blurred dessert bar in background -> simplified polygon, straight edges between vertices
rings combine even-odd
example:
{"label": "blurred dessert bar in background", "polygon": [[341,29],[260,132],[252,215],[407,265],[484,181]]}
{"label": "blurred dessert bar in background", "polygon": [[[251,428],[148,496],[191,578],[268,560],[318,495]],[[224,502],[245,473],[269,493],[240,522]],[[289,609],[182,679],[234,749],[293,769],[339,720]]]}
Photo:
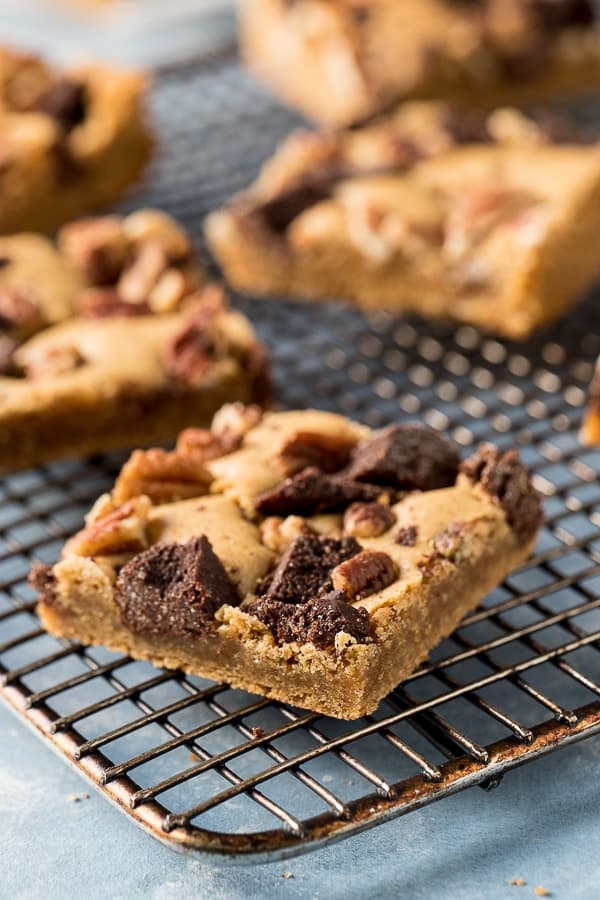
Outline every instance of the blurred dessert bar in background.
{"label": "blurred dessert bar in background", "polygon": [[241,50],[249,67],[290,104],[321,123],[338,127],[362,120],[405,99],[446,98],[480,105],[519,104],[569,94],[600,84],[600,36],[597,13],[591,0],[390,0],[244,0],[241,13]]}
{"label": "blurred dessert bar in background", "polygon": [[565,120],[547,115],[533,120],[512,109],[498,109],[488,116],[458,111],[442,103],[414,102],[362,128],[333,133],[297,133],[286,140],[249,189],[208,217],[206,227],[209,243],[231,284],[244,291],[311,299],[347,298],[368,310],[413,311],[425,317],[456,319],[505,337],[521,339],[568,311],[600,272],[597,241],[600,225],[600,147],[590,135],[576,131]]}
{"label": "blurred dessert bar in background", "polygon": [[129,186],[139,179],[150,154],[151,142],[146,110],[147,78],[140,73],[93,65],[64,70],[53,68],[38,57],[22,54],[5,48],[0,51],[0,118],[2,130],[0,153],[0,234],[26,230],[50,231],[69,219],[119,200]]}

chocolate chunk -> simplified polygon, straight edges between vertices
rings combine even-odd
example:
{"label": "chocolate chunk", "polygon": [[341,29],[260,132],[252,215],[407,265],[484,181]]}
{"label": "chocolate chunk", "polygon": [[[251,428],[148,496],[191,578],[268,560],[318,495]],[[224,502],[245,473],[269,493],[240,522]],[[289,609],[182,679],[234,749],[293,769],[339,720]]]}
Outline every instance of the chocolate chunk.
{"label": "chocolate chunk", "polygon": [[194,636],[212,630],[215,611],[224,604],[237,606],[239,602],[237,591],[207,538],[201,535],[185,543],[159,544],[136,556],[123,566],[117,579],[115,598],[120,610],[122,623],[133,632]]}
{"label": "chocolate chunk", "polygon": [[416,545],[418,537],[418,530],[416,526],[407,526],[399,529],[396,534],[394,539],[396,543],[402,546],[406,546],[411,547]]}
{"label": "chocolate chunk", "polygon": [[8,267],[11,263],[11,259],[9,257],[5,256],[0,256],[0,269],[4,269]]}
{"label": "chocolate chunk", "polygon": [[318,432],[300,431],[291,436],[280,452],[278,461],[287,475],[292,475],[308,467],[315,467],[324,472],[331,473],[337,472],[348,463],[351,451],[356,444],[356,440],[343,435]]}
{"label": "chocolate chunk", "polygon": [[345,473],[349,479],[388,486],[403,490],[429,490],[451,486],[454,482],[458,471],[459,459],[456,447],[434,430],[418,425],[391,425],[377,433],[374,438],[359,445],[354,452],[351,463]]}
{"label": "chocolate chunk", "polygon": [[334,589],[342,591],[352,598],[365,597],[382,590],[394,582],[398,576],[396,565],[387,553],[373,550],[364,550],[356,555],[337,566],[332,573],[331,578]]}
{"label": "chocolate chunk", "polygon": [[543,30],[548,31],[554,31],[569,28],[587,27],[593,25],[597,19],[597,13],[592,0],[528,0],[528,4],[536,16]]}
{"label": "chocolate chunk", "polygon": [[52,605],[56,598],[56,592],[57,582],[51,565],[36,563],[32,568],[28,578],[29,585],[37,591],[39,596],[40,601],[48,605]]}
{"label": "chocolate chunk", "polygon": [[85,117],[86,111],[86,90],[83,83],[67,78],[62,78],[50,87],[43,95],[38,102],[38,110],[53,118],[66,133],[81,123]]}
{"label": "chocolate chunk", "polygon": [[291,604],[303,603],[332,590],[331,573],[341,563],[360,553],[361,547],[353,537],[346,537],[339,539],[310,534],[298,536],[284,555],[273,573],[258,592],[265,595],[270,599]]}
{"label": "chocolate chunk", "polygon": [[361,644],[370,636],[370,624],[368,612],[364,609],[351,606],[346,600],[345,594],[340,591],[333,591],[323,596],[299,605],[293,605],[282,603],[267,597],[259,597],[243,605],[244,611],[254,615],[267,625],[279,642],[312,643],[320,649],[327,649],[334,646],[336,635],[342,631],[354,637]]}
{"label": "chocolate chunk", "polygon": [[255,508],[261,515],[301,515],[308,516],[319,513],[341,511],[353,502],[361,501],[372,502],[380,498],[382,491],[380,487],[371,484],[359,483],[343,477],[325,474],[315,467],[309,467],[284,481],[274,488],[259,495],[255,502]]}
{"label": "chocolate chunk", "polygon": [[528,470],[521,462],[517,450],[502,451],[491,445],[483,445],[477,452],[462,463],[460,469],[473,483],[479,482],[485,492],[499,501],[506,513],[508,521],[518,537],[526,540],[533,536],[543,521],[543,511],[540,496],[533,486]]}
{"label": "chocolate chunk", "polygon": [[359,538],[377,537],[386,532],[395,522],[395,516],[388,505],[377,503],[353,503],[346,511],[343,522],[343,527],[345,532]]}

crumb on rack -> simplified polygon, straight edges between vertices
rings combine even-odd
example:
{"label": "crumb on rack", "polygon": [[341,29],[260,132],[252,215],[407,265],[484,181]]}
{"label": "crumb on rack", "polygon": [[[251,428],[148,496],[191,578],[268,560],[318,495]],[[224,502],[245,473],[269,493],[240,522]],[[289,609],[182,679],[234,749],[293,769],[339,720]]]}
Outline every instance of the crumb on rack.
{"label": "crumb on rack", "polygon": [[542,897],[546,897],[551,896],[550,892],[543,886],[538,886],[534,888],[534,893],[538,896]]}
{"label": "crumb on rack", "polygon": [[281,877],[285,879],[290,879],[294,877],[292,873],[288,871],[284,871],[286,872],[281,873]]}
{"label": "crumb on rack", "polygon": [[73,793],[69,794],[67,798],[68,802],[77,803],[87,799],[89,799],[89,793],[85,792],[79,793]]}
{"label": "crumb on rack", "polygon": [[524,879],[520,878],[514,878],[510,880],[509,884],[512,886],[518,886],[520,887],[525,885],[526,883]]}
{"label": "crumb on rack", "polygon": [[258,739],[263,737],[265,733],[264,729],[259,727],[253,727],[252,730],[252,736],[254,739]]}

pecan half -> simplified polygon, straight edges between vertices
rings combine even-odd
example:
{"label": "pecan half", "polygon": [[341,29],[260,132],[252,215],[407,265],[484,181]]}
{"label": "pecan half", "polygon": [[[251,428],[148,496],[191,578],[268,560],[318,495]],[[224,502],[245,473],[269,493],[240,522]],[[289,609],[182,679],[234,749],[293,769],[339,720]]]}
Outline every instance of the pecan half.
{"label": "pecan half", "polygon": [[75,555],[87,557],[113,555],[128,553],[136,553],[145,549],[148,544],[146,533],[147,516],[151,506],[149,498],[145,496],[140,496],[130,500],[107,514],[92,521],[81,531],[68,541],[63,549],[63,556]]}
{"label": "pecan half", "polygon": [[388,506],[380,503],[354,503],[344,512],[343,527],[344,532],[358,538],[369,538],[379,536],[387,531],[395,522],[395,515]]}
{"label": "pecan half", "polygon": [[354,599],[367,596],[382,590],[398,578],[397,567],[389,555],[380,551],[364,550],[336,567],[331,574],[331,579],[334,589],[342,591],[348,596]]}
{"label": "pecan half", "polygon": [[225,404],[214,416],[211,425],[211,432],[220,438],[227,444],[236,442],[240,444],[247,433],[259,424],[262,419],[263,413],[262,409],[256,405],[247,405],[237,402]]}
{"label": "pecan half", "polygon": [[160,448],[154,448],[146,451],[136,450],[122,468],[114,487],[113,496],[115,502],[121,503],[130,498],[145,494],[155,505],[204,495],[208,492],[212,479],[211,475],[194,455],[183,453],[177,449],[173,451],[166,451]]}

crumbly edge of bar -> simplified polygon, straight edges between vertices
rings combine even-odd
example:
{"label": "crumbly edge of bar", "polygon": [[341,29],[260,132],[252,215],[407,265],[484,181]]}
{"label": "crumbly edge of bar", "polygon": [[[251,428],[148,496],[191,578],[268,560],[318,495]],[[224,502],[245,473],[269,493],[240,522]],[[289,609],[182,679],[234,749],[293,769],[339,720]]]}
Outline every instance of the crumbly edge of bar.
{"label": "crumbly edge of bar", "polygon": [[[367,644],[348,643],[337,652],[322,651],[311,645],[277,645],[268,630],[253,617],[231,607],[223,607],[218,614],[219,625],[215,633],[189,639],[160,635],[137,635],[124,628],[119,619],[110,581],[95,562],[81,558],[61,563],[54,571],[54,580],[38,607],[44,626],[55,635],[78,639],[86,643],[101,644],[168,668],[180,668],[194,674],[228,681],[234,686],[340,718],[353,719],[375,709],[382,698],[413,671],[439,641],[450,634],[470,610],[520,562],[530,554],[536,537],[520,543],[501,515],[488,537],[473,536],[470,554],[456,566],[445,560],[437,560],[422,585],[409,587],[398,603],[379,609],[373,616],[377,639]],[[65,597],[61,585],[61,566],[68,566],[73,589]]]}

